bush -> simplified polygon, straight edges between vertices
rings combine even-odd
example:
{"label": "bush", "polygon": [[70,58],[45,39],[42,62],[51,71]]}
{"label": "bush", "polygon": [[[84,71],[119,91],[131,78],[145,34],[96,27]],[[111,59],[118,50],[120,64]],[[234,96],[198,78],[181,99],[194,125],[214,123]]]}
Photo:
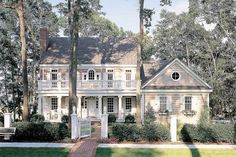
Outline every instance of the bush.
{"label": "bush", "polygon": [[66,123],[70,122],[69,121],[69,116],[67,115],[63,115],[61,119],[61,122]]}
{"label": "bush", "polygon": [[181,132],[181,137],[183,141],[188,142],[226,142],[233,143],[235,139],[235,131],[236,131],[233,124],[211,124],[197,125],[185,124],[182,129]]}
{"label": "bush", "polygon": [[116,124],[112,126],[112,133],[113,137],[117,138],[120,141],[125,141],[123,140],[130,141],[137,141],[141,140],[141,129],[135,125],[133,124]]}
{"label": "bush", "polygon": [[14,137],[15,140],[18,141],[36,141],[45,142],[62,140],[63,139],[69,135],[68,128],[64,123],[56,123],[42,122],[40,123],[24,122],[13,123],[13,127],[16,127],[16,133]]}
{"label": "bush", "polygon": [[120,141],[137,141],[141,140],[152,141],[166,141],[170,139],[170,136],[168,128],[167,129],[164,125],[158,124],[147,124],[145,125],[141,128],[134,124],[116,124],[112,126],[112,135]]}
{"label": "bush", "polygon": [[170,140],[170,136],[169,129],[163,125],[161,124],[157,124],[153,123],[151,124],[145,124],[142,128],[142,137],[144,140],[151,141],[166,141]]}
{"label": "bush", "polygon": [[33,114],[30,120],[30,122],[36,122],[34,123],[44,122],[45,119],[43,115],[39,114]]}
{"label": "bush", "polygon": [[0,121],[3,125],[4,123],[4,116],[2,115],[0,115]]}
{"label": "bush", "polygon": [[125,123],[135,123],[135,117],[133,115],[129,114],[125,117]]}
{"label": "bush", "polygon": [[155,112],[151,105],[149,104],[148,103],[144,117],[144,122],[145,124],[149,124],[155,122],[156,120]]}
{"label": "bush", "polygon": [[109,114],[108,117],[108,123],[112,123],[116,122],[116,116],[113,114]]}
{"label": "bush", "polygon": [[3,127],[4,125],[0,120],[0,127]]}

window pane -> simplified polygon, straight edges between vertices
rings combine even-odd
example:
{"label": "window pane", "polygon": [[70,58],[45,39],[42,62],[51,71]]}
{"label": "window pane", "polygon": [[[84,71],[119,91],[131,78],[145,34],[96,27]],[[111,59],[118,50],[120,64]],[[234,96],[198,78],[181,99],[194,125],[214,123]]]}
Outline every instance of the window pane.
{"label": "window pane", "polygon": [[192,97],[188,96],[186,97],[185,98],[185,110],[192,110]]}
{"label": "window pane", "polygon": [[58,99],[56,98],[51,98],[51,110],[57,110],[58,106]]}
{"label": "window pane", "polygon": [[114,112],[114,109],[113,98],[107,98],[107,111],[110,112]]}
{"label": "window pane", "polygon": [[128,112],[131,112],[132,104],[132,99],[130,98],[126,98],[125,100],[125,104],[126,106],[125,107]]}
{"label": "window pane", "polygon": [[160,97],[160,110],[161,112],[165,112],[167,109],[167,97]]}
{"label": "window pane", "polygon": [[92,70],[90,70],[88,74],[89,75],[88,78],[90,80],[94,80],[94,71]]}

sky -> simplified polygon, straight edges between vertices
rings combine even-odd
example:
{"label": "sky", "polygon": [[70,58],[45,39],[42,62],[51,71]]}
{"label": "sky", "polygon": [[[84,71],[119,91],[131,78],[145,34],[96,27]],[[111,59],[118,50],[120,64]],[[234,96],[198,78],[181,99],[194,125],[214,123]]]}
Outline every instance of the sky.
{"label": "sky", "polygon": [[[123,29],[127,31],[138,32],[139,30],[139,13],[138,8],[139,8],[138,4],[139,0],[100,0],[101,5],[103,6],[102,10],[105,14],[106,19],[107,18],[118,25],[118,27],[123,27]],[[145,8],[151,9],[155,9],[155,13],[153,16],[153,20],[152,25],[154,26],[160,18],[159,19],[159,14],[161,10],[162,9],[166,9],[166,10],[175,12],[178,14],[188,11],[188,0],[172,0],[172,5],[170,6],[163,6],[165,7],[160,6],[160,0],[145,0]],[[65,0],[47,0],[50,2],[54,5],[55,5],[60,2],[65,2]]]}

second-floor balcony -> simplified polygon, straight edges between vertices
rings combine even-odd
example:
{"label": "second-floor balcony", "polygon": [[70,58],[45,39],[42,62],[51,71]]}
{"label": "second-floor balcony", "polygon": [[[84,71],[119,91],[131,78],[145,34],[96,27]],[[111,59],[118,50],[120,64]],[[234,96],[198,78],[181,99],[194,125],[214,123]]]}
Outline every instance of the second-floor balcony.
{"label": "second-floor balcony", "polygon": [[[112,89],[116,90],[127,89],[135,89],[136,85],[136,81],[134,80],[80,80],[78,81],[77,82],[77,90],[93,90]],[[67,80],[38,80],[38,90],[68,90],[69,88],[69,81]]]}

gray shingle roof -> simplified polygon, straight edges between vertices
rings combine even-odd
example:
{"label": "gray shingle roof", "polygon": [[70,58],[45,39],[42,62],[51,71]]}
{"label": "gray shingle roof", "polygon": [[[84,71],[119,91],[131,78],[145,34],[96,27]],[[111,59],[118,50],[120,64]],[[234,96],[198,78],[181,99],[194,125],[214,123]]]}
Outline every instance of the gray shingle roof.
{"label": "gray shingle roof", "polygon": [[[134,39],[120,39],[116,38],[108,39],[110,40],[104,42],[97,38],[92,38],[84,37],[79,39],[78,43],[79,47],[78,52],[78,59],[81,64],[136,64],[137,58],[137,41]],[[55,37],[49,39],[49,43],[48,46],[47,51],[42,53],[40,61],[40,64],[68,64],[70,56],[69,53],[70,42],[68,38],[66,37]]]}

